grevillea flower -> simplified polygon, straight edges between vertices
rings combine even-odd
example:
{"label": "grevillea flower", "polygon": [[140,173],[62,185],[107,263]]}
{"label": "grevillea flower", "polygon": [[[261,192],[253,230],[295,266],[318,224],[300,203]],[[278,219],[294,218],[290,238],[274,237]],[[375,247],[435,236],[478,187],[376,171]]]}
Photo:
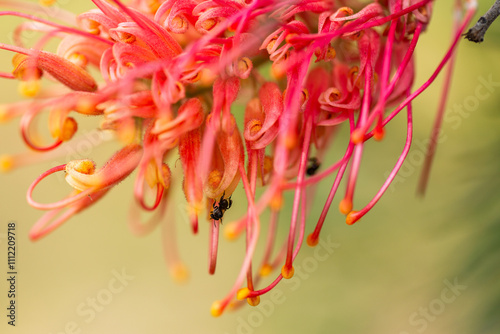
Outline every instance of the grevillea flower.
{"label": "grevillea flower", "polygon": [[[141,235],[151,232],[161,221],[170,225],[163,216],[168,204],[172,174],[166,162],[168,156],[178,156],[183,174],[182,188],[193,234],[201,228],[210,231],[209,272],[215,274],[219,233],[225,212],[231,209],[233,192],[242,185],[247,201],[238,201],[238,207],[247,207],[242,217],[224,225],[224,235],[231,240],[245,234],[246,253],[234,284],[226,296],[212,304],[211,314],[218,316],[236,298],[254,305],[283,279],[294,276],[294,261],[305,239],[310,247],[316,246],[334,196],[340,196],[340,209],[350,226],[367,214],[385,192],[404,161],[412,141],[412,101],[433,82],[445,65],[452,66],[453,53],[477,6],[474,0],[455,1],[456,27],[450,46],[436,70],[422,86],[414,88],[415,65],[413,55],[421,34],[430,22],[433,4],[431,0],[377,0],[373,1],[325,0],[132,0],[127,5],[118,0],[92,0],[96,8],[76,16],[61,10],[58,24],[35,16],[38,6],[18,1],[0,1],[6,9],[0,16],[17,16],[26,20],[14,31],[12,44],[0,44],[0,48],[13,53],[13,73],[0,73],[5,80],[18,80],[20,90],[29,100],[2,106],[0,119],[4,121],[19,118],[22,138],[30,150],[49,155],[58,147],[72,140],[79,127],[74,113],[101,118],[100,129],[112,132],[123,146],[100,168],[90,159],[69,161],[42,173],[29,188],[27,198],[32,207],[47,211],[33,227],[29,236],[34,240],[43,237],[77,213],[91,206],[135,170],[134,198],[138,205],[130,211],[130,225],[134,233]],[[386,180],[368,203],[354,203],[360,166],[367,140],[383,140],[387,124],[403,111],[406,121],[407,138],[400,156]],[[66,198],[54,203],[41,203],[33,198],[38,183],[54,173],[62,171],[73,190]],[[165,244],[168,264],[175,279],[185,279],[188,270],[177,255],[173,233],[167,233]],[[310,214],[308,204],[318,182],[327,182],[329,175],[334,179],[330,191],[318,218]],[[342,150],[341,158],[330,166],[323,163],[331,152],[340,127],[348,127],[350,136]],[[4,171],[34,162],[31,153],[2,156],[0,166]],[[41,140],[32,122],[42,113],[48,113],[48,129],[53,138],[52,143]],[[263,225],[267,233],[264,254],[255,273],[256,249]],[[283,245],[275,249],[277,223],[289,226],[289,233]],[[24,45],[22,35],[27,30],[39,31],[40,38],[29,45]],[[142,224],[138,208],[154,212],[149,221]],[[278,217],[285,207],[290,208],[291,220],[287,223]],[[268,286],[260,286],[261,277],[274,274],[274,279]],[[152,203],[147,199],[148,187],[157,195]],[[284,194],[293,193],[293,203],[285,203]],[[235,100],[246,105],[243,112],[234,107]],[[344,178],[347,188],[339,195],[339,185]],[[264,211],[270,211],[269,222],[262,219]],[[57,49],[50,51],[49,43],[59,42]],[[47,78],[55,83],[47,86],[41,78]]]}

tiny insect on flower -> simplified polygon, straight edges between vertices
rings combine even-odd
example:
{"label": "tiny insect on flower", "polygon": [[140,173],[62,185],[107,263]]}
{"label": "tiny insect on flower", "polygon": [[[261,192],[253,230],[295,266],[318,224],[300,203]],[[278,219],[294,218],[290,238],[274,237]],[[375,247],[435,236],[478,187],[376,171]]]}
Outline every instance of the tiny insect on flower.
{"label": "tiny insect on flower", "polygon": [[216,202],[214,200],[213,206],[213,210],[210,214],[210,218],[214,220],[215,221],[220,221],[222,224],[222,219],[225,212],[227,209],[231,208],[232,204],[231,195],[230,197],[226,199],[224,198],[225,194],[225,191],[219,201],[219,205],[215,205]]}
{"label": "tiny insect on flower", "polygon": [[309,162],[310,162],[309,166],[308,166],[306,171],[307,175],[311,176],[316,174],[317,170],[319,169],[321,165],[317,158],[315,157],[311,157],[313,158],[309,158]]}

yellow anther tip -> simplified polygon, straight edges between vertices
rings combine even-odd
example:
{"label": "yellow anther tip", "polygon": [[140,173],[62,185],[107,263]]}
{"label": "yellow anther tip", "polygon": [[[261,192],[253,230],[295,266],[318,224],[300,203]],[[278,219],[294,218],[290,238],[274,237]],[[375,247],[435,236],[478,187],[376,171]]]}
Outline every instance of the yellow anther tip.
{"label": "yellow anther tip", "polygon": [[314,247],[318,244],[319,240],[319,238],[313,234],[310,234],[307,238],[306,243],[307,241],[308,246],[313,247]]}
{"label": "yellow anther tip", "polygon": [[168,165],[164,163],[162,163],[161,168],[161,175],[159,176],[160,182],[163,186],[165,189],[169,189],[171,181],[171,171]]}
{"label": "yellow anther tip", "polygon": [[217,169],[213,169],[209,174],[208,179],[208,183],[211,189],[216,189],[220,183],[222,179],[222,173]]}
{"label": "yellow anther tip", "polygon": [[136,132],[135,127],[131,126],[126,126],[118,131],[117,136],[118,134],[118,140],[124,144],[127,145],[133,142],[136,137]]}
{"label": "yellow anther tip", "polygon": [[283,199],[281,194],[275,194],[271,199],[271,200],[269,204],[270,208],[275,211],[280,211],[283,205]]}
{"label": "yellow anther tip", "polygon": [[88,61],[87,57],[81,54],[76,53],[72,53],[67,59],[68,60],[74,64],[83,68],[87,67]]}
{"label": "yellow anther tip", "polygon": [[262,123],[260,120],[256,119],[252,119],[247,125],[247,128],[252,136],[256,135],[262,128]]}
{"label": "yellow anther tip", "polygon": [[158,168],[154,159],[151,159],[148,164],[146,170],[145,175],[145,179],[147,183],[150,188],[154,188],[159,182]]}
{"label": "yellow anther tip", "polygon": [[69,117],[65,119],[62,130],[59,135],[61,140],[64,141],[69,141],[74,135],[77,131],[78,129],[78,125],[75,119],[71,117]]}
{"label": "yellow anther tip", "polygon": [[49,6],[53,5],[56,1],[57,0],[39,0],[40,5],[45,6]]}
{"label": "yellow anther tip", "polygon": [[331,60],[335,58],[336,58],[336,51],[333,47],[329,46],[327,52],[327,59]]}
{"label": "yellow anther tip", "polygon": [[254,296],[256,297],[247,298],[247,303],[251,306],[258,306],[260,303],[260,296]]}
{"label": "yellow anther tip", "polygon": [[0,172],[8,172],[14,168],[15,164],[13,157],[9,155],[4,155],[0,156]]}
{"label": "yellow anther tip", "polygon": [[294,268],[293,266],[287,267],[287,265],[284,265],[281,271],[283,278],[288,279],[292,278],[294,275]]}
{"label": "yellow anther tip", "polygon": [[242,300],[246,299],[251,292],[248,288],[249,287],[245,287],[240,289],[239,289],[236,296],[238,300]]}
{"label": "yellow anther tip", "polygon": [[87,98],[82,98],[77,101],[76,107],[75,109],[79,112],[85,114],[94,114],[96,109],[96,105],[95,104],[91,99]]}
{"label": "yellow anther tip", "polygon": [[348,213],[346,217],[346,224],[351,225],[352,225],[357,221],[358,221],[360,217],[357,216],[358,211],[352,211]]}
{"label": "yellow anther tip", "polygon": [[39,93],[40,89],[40,84],[38,80],[29,80],[27,81],[22,81],[19,83],[18,90],[19,94],[24,97],[28,97],[29,98],[34,97]]}
{"label": "yellow anther tip", "polygon": [[284,65],[282,64],[277,63],[273,63],[273,64],[271,67],[271,73],[270,73],[273,78],[273,79],[278,80],[284,78],[284,77],[286,73],[286,69]]}
{"label": "yellow anther tip", "polygon": [[233,223],[225,226],[223,231],[224,237],[228,240],[235,240],[237,239],[239,235],[236,224],[234,223]]}
{"label": "yellow anther tip", "polygon": [[10,119],[8,109],[6,107],[2,106],[0,106],[0,123],[4,123],[8,121]]}
{"label": "yellow anther tip", "polygon": [[217,23],[216,19],[210,18],[201,23],[201,28],[207,31],[208,31],[214,28],[214,27]]}
{"label": "yellow anther tip", "polygon": [[66,166],[66,170],[67,172],[71,170],[71,169],[77,172],[82,174],[89,175],[94,174],[96,168],[95,163],[91,160],[85,159],[83,160],[74,160],[69,162]]}
{"label": "yellow anther tip", "polygon": [[270,264],[264,264],[261,268],[259,273],[261,274],[259,275],[264,277],[270,275],[270,272],[271,274],[273,268],[272,267]]}
{"label": "yellow anther tip", "polygon": [[296,134],[294,133],[290,133],[285,136],[285,143],[284,143],[287,148],[292,149],[296,147],[297,145],[297,141],[298,139]]}
{"label": "yellow anther tip", "polygon": [[339,210],[342,214],[346,215],[350,213],[352,210],[353,205],[351,200],[347,199],[343,198],[345,199],[342,199],[339,205]]}
{"label": "yellow anther tip", "polygon": [[189,271],[186,266],[183,263],[179,263],[175,265],[170,269],[170,274],[174,280],[178,283],[185,283],[189,278]]}
{"label": "yellow anther tip", "polygon": [[352,143],[355,144],[359,144],[363,142],[364,140],[364,133],[359,129],[355,129],[351,134],[351,138],[350,138]]}
{"label": "yellow anther tip", "polygon": [[211,307],[210,311],[212,316],[214,317],[218,317],[222,314],[223,310],[222,304],[221,301],[214,301]]}

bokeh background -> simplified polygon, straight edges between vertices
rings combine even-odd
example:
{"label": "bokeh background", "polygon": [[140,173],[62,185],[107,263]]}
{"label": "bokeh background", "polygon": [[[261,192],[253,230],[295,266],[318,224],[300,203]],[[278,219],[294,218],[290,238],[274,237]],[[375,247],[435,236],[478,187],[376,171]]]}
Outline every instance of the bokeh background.
{"label": "bokeh background", "polygon": [[[180,253],[190,270],[190,280],[180,286],[170,278],[162,253],[161,229],[141,238],[132,235],[127,225],[128,208],[132,200],[132,179],[124,181],[91,209],[76,216],[54,233],[37,242],[28,241],[28,231],[42,213],[28,206],[25,200],[26,188],[42,171],[75,158],[74,152],[94,158],[100,166],[117,146],[114,142],[104,142],[97,147],[76,146],[59,156],[0,175],[0,326],[2,333],[200,333],[344,333],[425,334],[500,333],[500,156],[499,110],[500,106],[500,22],[495,22],[487,34],[484,42],[478,45],[463,40],[460,45],[446,117],[426,196],[416,197],[416,186],[422,166],[422,157],[441,91],[441,77],[414,102],[415,140],[408,160],[402,168],[399,180],[368,215],[353,226],[347,226],[336,209],[337,201],[328,216],[322,238],[334,244],[327,256],[319,258],[315,250],[304,246],[295,263],[302,268],[302,274],[277,286],[274,298],[263,297],[261,307],[246,306],[215,319],[208,312],[212,302],[225,296],[236,276],[242,261],[244,245],[242,241],[232,242],[221,239],[217,272],[213,277],[207,274],[208,227],[202,221],[199,235],[192,235],[182,213],[183,201],[178,180],[171,198],[174,204],[166,219],[176,222]],[[400,117],[389,127],[384,142],[368,145],[354,203],[367,203],[382,183],[402,150],[405,134],[405,120]],[[422,37],[417,49],[418,84],[423,83],[432,72],[448,47],[452,23],[452,1],[437,1],[429,29]],[[6,315],[6,234],[9,221],[17,222],[18,310],[16,328],[8,327]],[[25,151],[18,134],[18,121],[1,125],[0,153],[12,153]],[[35,195],[42,201],[51,201],[62,197],[69,190],[62,180],[55,177],[41,185]],[[2,104],[18,100],[16,83],[2,79],[0,93]],[[318,216],[333,180],[319,184],[311,218]],[[0,17],[0,42],[9,43],[14,25],[22,20]],[[91,1],[59,0],[55,6],[77,12],[92,8]],[[233,195],[235,206],[225,215],[225,221],[238,218],[245,210],[242,190]],[[84,118],[82,134],[92,138],[97,120]],[[9,72],[12,53],[1,51],[0,70]],[[123,283],[109,286],[118,273],[127,273]],[[286,235],[286,213],[278,236],[282,241]],[[494,0],[480,0],[480,12],[484,12]],[[316,222],[311,219],[309,232]],[[442,292],[451,285],[456,289]],[[485,87],[484,81],[495,83]]]}

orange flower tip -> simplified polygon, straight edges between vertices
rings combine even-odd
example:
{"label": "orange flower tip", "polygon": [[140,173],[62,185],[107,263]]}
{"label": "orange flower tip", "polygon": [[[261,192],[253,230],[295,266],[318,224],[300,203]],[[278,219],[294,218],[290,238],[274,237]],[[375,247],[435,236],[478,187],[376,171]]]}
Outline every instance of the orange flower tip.
{"label": "orange flower tip", "polygon": [[136,36],[132,34],[126,32],[120,31],[122,32],[118,32],[117,36],[120,42],[128,44],[131,44],[135,42],[136,40]]}
{"label": "orange flower tip", "polygon": [[256,119],[253,119],[248,122],[247,126],[246,126],[249,131],[251,136],[255,136],[262,128],[262,123],[260,120]]}
{"label": "orange flower tip", "polygon": [[286,43],[290,43],[293,38],[298,36],[298,34],[294,33],[289,33],[285,38]]}
{"label": "orange flower tip", "polygon": [[238,231],[237,226],[238,225],[234,223],[230,223],[230,224],[225,225],[223,232],[225,238],[228,240],[232,241],[237,239],[240,234]]}
{"label": "orange flower tip", "polygon": [[161,168],[161,173],[160,182],[163,186],[165,189],[169,189],[171,181],[171,171],[168,165],[164,163],[162,163]]}
{"label": "orange flower tip", "polygon": [[158,182],[158,175],[157,166],[154,160],[152,159],[151,159],[148,164],[146,168],[145,177],[145,179],[150,188],[152,188],[156,186]]}
{"label": "orange flower tip", "polygon": [[78,127],[78,125],[75,119],[71,117],[67,117],[69,118],[66,118],[63,124],[63,126],[59,135],[60,139],[63,141],[69,141],[77,131]]}
{"label": "orange flower tip", "polygon": [[342,214],[346,215],[350,213],[351,213],[353,205],[351,200],[349,199],[343,198],[345,199],[342,199],[339,205],[339,210]]}
{"label": "orange flower tip", "polygon": [[11,171],[15,166],[15,162],[14,158],[10,155],[1,155],[0,158],[0,172],[5,173]]}
{"label": "orange flower tip", "polygon": [[382,141],[385,136],[385,129],[382,127],[376,127],[373,132],[374,139],[378,141]]}
{"label": "orange flower tip", "polygon": [[273,167],[273,158],[269,156],[266,155],[264,158],[264,171],[265,175],[268,175],[271,171],[272,173]]}
{"label": "orange flower tip", "polygon": [[40,84],[39,80],[28,80],[26,81],[21,81],[18,86],[18,91],[20,95],[24,97],[31,98],[37,96],[40,90]]}
{"label": "orange flower tip", "polygon": [[217,169],[215,169],[210,172],[208,176],[208,184],[211,189],[216,190],[219,185],[222,179],[222,172]]}
{"label": "orange flower tip", "polygon": [[297,135],[294,133],[290,133],[285,136],[285,145],[288,149],[292,150],[293,149],[297,146]]}
{"label": "orange flower tip", "polygon": [[301,96],[301,105],[305,105],[304,104],[309,98],[309,93],[307,89],[303,89],[301,93],[302,93]]}
{"label": "orange flower tip", "polygon": [[269,205],[272,211],[280,211],[283,205],[283,198],[281,194],[279,193],[277,194],[275,194],[271,199]]}
{"label": "orange flower tip", "polygon": [[255,296],[253,297],[247,298],[247,303],[251,306],[258,306],[260,303],[260,296]]}
{"label": "orange flower tip", "polygon": [[155,14],[160,6],[162,4],[157,0],[150,0],[146,2],[147,5],[150,13],[153,14]]}
{"label": "orange flower tip", "polygon": [[126,126],[118,131],[118,140],[125,145],[127,145],[133,143],[136,137],[136,131],[135,127],[128,127]]}
{"label": "orange flower tip", "polygon": [[353,78],[357,76],[359,71],[359,70],[358,66],[352,66],[349,70],[349,74],[351,78]]}
{"label": "orange flower tip", "polygon": [[40,5],[45,6],[51,6],[57,1],[55,0],[39,0]]}
{"label": "orange flower tip", "polygon": [[172,27],[176,29],[177,30],[184,30],[188,28],[188,24],[185,20],[178,16],[177,16],[172,19]]}
{"label": "orange flower tip", "polygon": [[359,40],[362,36],[363,38],[364,32],[363,30],[356,32],[350,36],[351,39],[357,41],[355,40]]}
{"label": "orange flower tip", "polygon": [[351,134],[351,142],[354,144],[359,144],[363,143],[364,139],[364,132],[360,129],[355,129]]}
{"label": "orange flower tip", "polygon": [[102,109],[97,108],[95,103],[93,102],[91,98],[80,98],[77,102],[75,108],[76,111],[83,114],[88,115],[99,115],[103,113]]}
{"label": "orange flower tip", "polygon": [[361,218],[358,214],[358,211],[351,211],[346,217],[346,224],[351,225],[352,225],[356,222]]}
{"label": "orange flower tip", "polygon": [[309,234],[306,241],[309,247],[314,247],[318,244],[319,240],[318,236],[313,233]]}
{"label": "orange flower tip", "polygon": [[[337,14],[338,12],[338,17],[343,17],[352,15],[354,12],[354,10],[352,8],[348,7],[342,7],[338,9]],[[333,16],[334,15],[330,16],[333,20]]]}
{"label": "orange flower tip", "polygon": [[211,307],[210,310],[212,316],[214,317],[218,317],[223,313],[224,307],[224,306],[221,301],[218,300],[213,302]]}
{"label": "orange flower tip", "polygon": [[201,28],[204,30],[208,31],[214,28],[217,23],[217,20],[212,18],[206,20],[201,23]]}
{"label": "orange flower tip", "polygon": [[237,293],[236,297],[238,300],[242,300],[247,299],[251,292],[249,288],[248,287],[244,287],[244,288],[239,289]]}
{"label": "orange flower tip", "polygon": [[87,57],[81,54],[77,53],[74,53],[67,57],[67,60],[74,64],[83,68],[87,67],[88,61]]}
{"label": "orange flower tip", "polygon": [[285,77],[286,72],[285,67],[283,64],[277,63],[273,63],[271,67],[271,75],[273,79],[278,80],[279,80]]}
{"label": "orange flower tip", "polygon": [[247,79],[248,78],[253,67],[253,64],[251,60],[247,57],[243,57],[237,61],[236,68],[236,72],[239,77],[243,79]]}
{"label": "orange flower tip", "polygon": [[216,74],[212,70],[205,68],[200,71],[200,81],[203,86],[207,87],[213,85],[213,83],[216,79],[217,78]]}
{"label": "orange flower tip", "polygon": [[176,263],[170,270],[170,274],[173,279],[178,283],[186,283],[189,278],[189,271],[186,266],[182,263]]}
{"label": "orange flower tip", "polygon": [[232,300],[228,303],[227,308],[229,310],[233,310],[237,309],[240,304],[238,300]]}
{"label": "orange flower tip", "polygon": [[326,58],[329,60],[333,60],[336,56],[336,51],[333,47],[329,45],[327,51]]}
{"label": "orange flower tip", "polygon": [[5,123],[11,118],[9,114],[8,109],[4,106],[0,106],[0,124]]}
{"label": "orange flower tip", "polygon": [[285,264],[282,268],[281,273],[283,277],[283,278],[288,279],[292,278],[294,274],[294,267],[292,265],[288,266]]}
{"label": "orange flower tip", "polygon": [[273,269],[273,267],[269,264],[265,264],[260,268],[259,274],[263,277],[270,275]]}

